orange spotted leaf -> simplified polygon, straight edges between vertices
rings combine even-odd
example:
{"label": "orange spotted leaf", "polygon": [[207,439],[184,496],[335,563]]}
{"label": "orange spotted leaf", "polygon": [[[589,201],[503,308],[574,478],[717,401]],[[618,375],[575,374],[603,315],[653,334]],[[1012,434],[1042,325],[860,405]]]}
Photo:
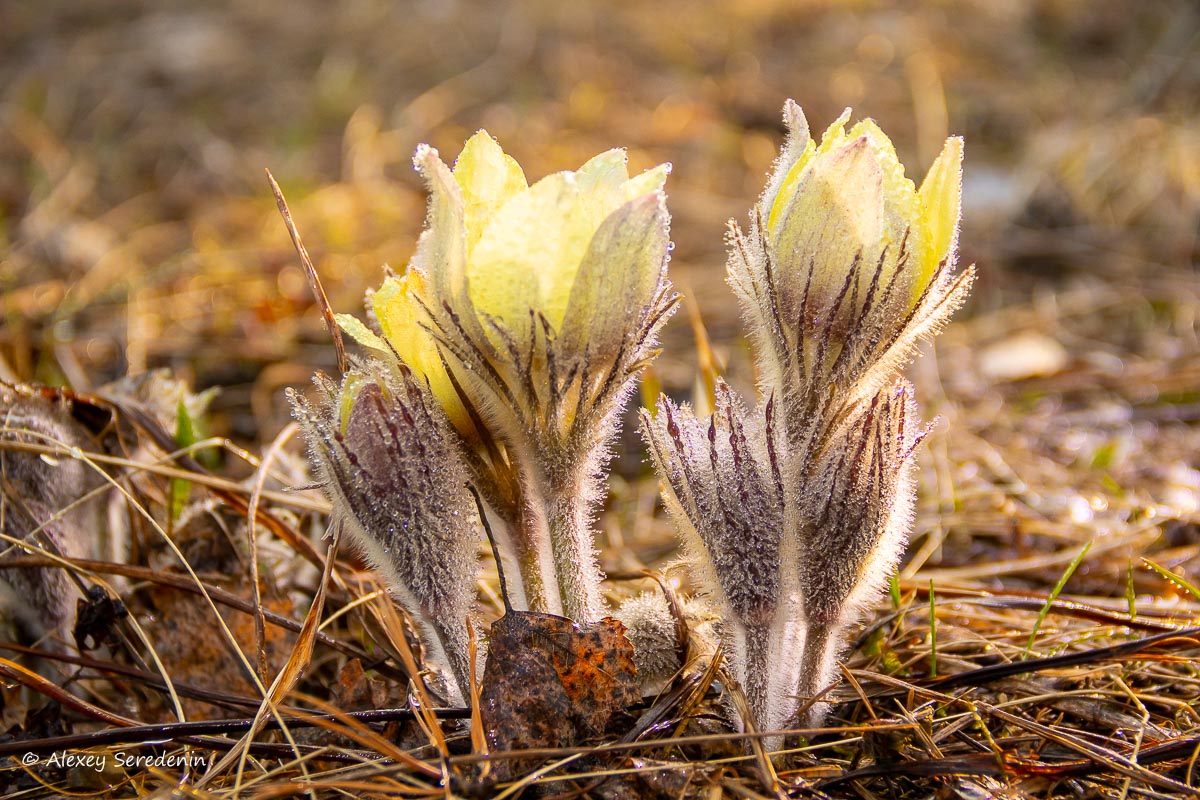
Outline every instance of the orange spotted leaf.
{"label": "orange spotted leaf", "polygon": [[633,660],[633,649],[620,622],[607,618],[593,624],[579,624],[551,614],[511,611],[493,624],[482,689],[482,718],[492,751],[514,751],[522,749],[569,746],[603,734],[624,710],[640,700]]}

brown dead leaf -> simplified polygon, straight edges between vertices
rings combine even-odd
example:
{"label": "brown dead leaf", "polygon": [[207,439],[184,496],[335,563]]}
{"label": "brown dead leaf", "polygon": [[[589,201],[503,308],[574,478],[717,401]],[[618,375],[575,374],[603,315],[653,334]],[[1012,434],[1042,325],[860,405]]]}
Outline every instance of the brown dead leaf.
{"label": "brown dead leaf", "polygon": [[335,707],[348,711],[354,711],[377,707],[372,704],[372,687],[359,659],[355,658],[349,660],[338,672],[335,682],[331,688],[331,702]]}
{"label": "brown dead leaf", "polygon": [[[227,693],[253,699],[261,696],[245,675],[242,661],[231,652],[229,643],[213,620],[210,608],[200,597],[167,589],[147,589],[137,609],[143,625],[150,634],[163,664],[174,679],[198,686],[215,688]],[[252,617],[220,606],[221,614],[243,653],[252,659],[255,646],[255,630]],[[295,643],[295,635],[277,626],[269,626],[266,631],[266,648],[270,670],[275,671],[283,666]],[[215,719],[245,716],[245,708],[224,708],[201,701],[184,698],[183,705],[188,719]],[[264,602],[266,609],[289,617],[294,613],[293,603],[286,597],[268,598]],[[170,710],[153,705],[143,709],[142,714],[147,718],[170,719]],[[240,587],[236,594],[249,597],[249,587]]]}
{"label": "brown dead leaf", "polygon": [[[482,719],[492,752],[570,746],[605,733],[618,715],[639,700],[632,648],[621,623],[609,618],[593,624],[579,624],[552,614],[510,611],[493,624],[482,689]],[[522,765],[510,761],[497,766],[502,775],[521,771]]]}
{"label": "brown dead leaf", "polygon": [[87,599],[79,598],[77,602],[76,621],[73,630],[73,638],[80,653],[96,649],[102,645],[113,649],[119,645],[119,635],[115,627],[118,621],[128,616],[128,612],[122,601],[109,595],[102,586],[92,585],[87,589]]}

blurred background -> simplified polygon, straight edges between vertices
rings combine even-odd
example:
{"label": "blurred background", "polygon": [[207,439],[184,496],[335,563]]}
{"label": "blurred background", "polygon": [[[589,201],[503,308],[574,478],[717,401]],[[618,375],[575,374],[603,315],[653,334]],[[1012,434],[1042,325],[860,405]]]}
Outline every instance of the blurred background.
{"label": "blurred background", "polygon": [[[266,167],[280,180],[335,310],[356,312],[386,263],[402,269],[423,223],[425,194],[409,160],[416,144],[428,141],[451,159],[469,133],[486,127],[534,178],[578,165],[604,148],[627,146],[633,171],[669,160],[674,281],[707,331],[718,362],[744,390],[753,378],[734,303],[724,281],[724,227],[729,218],[745,219],[782,139],[781,106],[794,97],[817,135],[847,106],[881,123],[917,182],[950,133],[967,139],[961,262],[980,265],[972,301],[912,372],[929,417],[943,417],[924,457],[923,496],[910,569],[938,567],[945,578],[979,578],[991,552],[1027,559],[1011,575],[1057,574],[1082,540],[1112,533],[1113,571],[1095,570],[1103,593],[1134,551],[1193,545],[1199,489],[1200,353],[1196,264],[1200,223],[1200,11],[1194,3],[1162,0],[975,0],[971,2],[584,2],[188,1],[6,0],[0,13],[0,376],[90,389],[127,373],[166,365],[199,387],[220,386],[207,425],[249,447],[271,440],[290,418],[281,391],[334,366],[334,355],[264,177]],[[685,397],[698,378],[695,339],[687,310],[669,326],[655,378],[668,390]],[[622,461],[621,475],[645,474],[636,456]],[[654,483],[648,480],[637,507],[653,506]],[[632,534],[618,524],[601,521],[612,536]]]}

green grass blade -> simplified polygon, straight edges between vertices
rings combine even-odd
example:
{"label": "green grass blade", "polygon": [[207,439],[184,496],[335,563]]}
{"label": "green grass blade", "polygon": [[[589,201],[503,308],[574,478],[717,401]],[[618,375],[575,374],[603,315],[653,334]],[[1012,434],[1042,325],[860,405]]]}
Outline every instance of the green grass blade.
{"label": "green grass blade", "polygon": [[[176,442],[180,448],[188,448],[196,442],[195,427],[182,399],[177,406],[177,422],[175,436]],[[170,498],[169,511],[172,522],[178,518],[184,507],[190,494],[191,482],[183,479],[173,478],[170,482]]]}
{"label": "green grass blade", "polygon": [[936,599],[934,583],[931,579],[929,585],[929,615],[930,637],[929,672],[931,677],[937,677],[938,673],[937,668],[937,631],[936,608]]}
{"label": "green grass blade", "polygon": [[1076,570],[1086,556],[1094,542],[1090,541],[1083,546],[1079,553],[1070,563],[1048,597],[1039,613],[1026,645],[1022,654],[1021,661],[1029,658],[1037,635],[1054,602]]}
{"label": "green grass blade", "polygon": [[1199,588],[1178,574],[1173,572],[1166,568],[1147,558],[1143,557],[1141,560],[1145,565],[1154,571],[1161,577],[1182,589],[1190,593],[1196,600],[1200,601],[1200,588]]}
{"label": "green grass blade", "polygon": [[1137,615],[1136,594],[1133,577],[1133,564],[1131,560],[1127,568],[1126,597],[1130,619],[1136,619]]}

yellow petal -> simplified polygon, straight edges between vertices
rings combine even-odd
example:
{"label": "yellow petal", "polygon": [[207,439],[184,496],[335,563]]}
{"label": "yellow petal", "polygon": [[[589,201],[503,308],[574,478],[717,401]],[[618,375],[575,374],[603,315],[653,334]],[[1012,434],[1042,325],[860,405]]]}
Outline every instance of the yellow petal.
{"label": "yellow petal", "polygon": [[621,148],[614,148],[592,157],[575,173],[581,193],[616,194],[622,184],[628,180],[626,151]]}
{"label": "yellow petal", "polygon": [[915,218],[917,210],[915,188],[911,180],[905,177],[904,167],[900,162],[891,141],[871,118],[858,122],[846,137],[851,140],[865,135],[875,151],[882,173],[882,186],[887,203],[907,218]]}
{"label": "yellow petal", "polygon": [[961,209],[961,187],[963,148],[962,137],[952,137],[947,139],[942,151],[928,172],[919,191],[921,210],[920,226],[926,231],[926,251],[919,285],[923,287],[943,259],[952,258],[956,242]]}
{"label": "yellow petal", "polygon": [[845,143],[849,137],[844,128],[852,113],[852,109],[848,107],[843,110],[841,115],[831,123],[823,133],[818,148],[818,153],[825,153]]}
{"label": "yellow petal", "polygon": [[561,341],[565,342],[565,351],[582,355],[586,351],[592,353],[597,363],[615,356],[625,335],[636,328],[653,298],[668,249],[668,217],[662,192],[640,196],[620,207],[600,226],[591,241],[571,291],[568,309],[563,322]]}
{"label": "yellow petal", "polygon": [[462,191],[467,252],[476,244],[492,214],[513,196],[527,188],[526,179],[518,163],[504,152],[496,141],[484,130],[480,130],[467,141],[454,166],[453,176]]}
{"label": "yellow petal", "polygon": [[410,268],[403,276],[389,276],[373,296],[373,306],[383,334],[399,356],[406,364],[423,375],[428,375],[434,362],[440,365],[433,339],[424,326],[427,316],[419,301],[427,294],[427,282],[423,274]]}
{"label": "yellow petal", "polygon": [[581,209],[587,216],[588,223],[594,231],[624,200],[622,188],[628,181],[627,166],[627,155],[624,149],[617,148],[606,151],[592,158],[574,173],[581,202]]}
{"label": "yellow petal", "polygon": [[[865,137],[870,144],[880,169],[883,210],[883,224],[881,228],[878,252],[887,247],[891,259],[897,258],[901,243],[917,260],[925,250],[928,235],[920,220],[920,206],[914,185],[906,176],[892,143],[872,119],[860,121],[851,130],[847,138]],[[918,275],[910,275],[907,280],[923,287]],[[867,261],[868,268],[875,266],[873,261]]]}
{"label": "yellow petal", "polygon": [[439,296],[446,298],[459,298],[463,292],[466,245],[463,194],[450,170],[440,158],[437,150],[423,144],[418,147],[413,160],[416,168],[426,180],[430,193],[426,224],[426,228],[419,238],[417,248],[410,264],[431,278]]}
{"label": "yellow petal", "polygon": [[648,170],[626,181],[622,187],[622,202],[627,202],[639,197],[662,191],[666,180],[672,168],[671,163],[664,163]]}
{"label": "yellow petal", "polygon": [[576,172],[579,191],[588,211],[593,227],[598,228],[616,209],[634,198],[662,190],[671,168],[671,164],[662,164],[631,178],[627,174],[627,153],[622,149],[613,149],[593,157]]}
{"label": "yellow petal", "polygon": [[783,114],[787,135],[784,145],[772,168],[772,171],[759,202],[759,208],[770,210],[774,208],[774,204],[786,179],[792,174],[792,169],[806,154],[810,155],[815,146],[812,142],[807,121],[799,105],[790,99],[785,102]]}
{"label": "yellow petal", "polygon": [[[787,173],[779,185],[767,219],[767,229],[775,235],[794,197],[803,175],[816,156],[830,152],[836,146],[842,145],[846,139],[844,127],[851,113],[851,108],[846,108],[843,112],[826,130],[818,146],[809,138],[800,154],[796,156]],[[807,134],[807,122],[804,128]]]}
{"label": "yellow petal", "polygon": [[467,265],[468,292],[475,308],[496,318],[515,332],[527,329],[530,310],[542,311],[555,329],[560,328],[576,273],[596,226],[583,199],[574,173],[558,173],[546,177],[512,199],[494,215],[472,253]]}
{"label": "yellow petal", "polygon": [[[811,289],[814,313],[819,313],[830,306],[843,287],[847,273],[860,255],[866,264],[874,264],[881,249],[881,237],[885,226],[881,169],[873,147],[865,135],[838,149],[815,157],[786,208],[786,215],[779,221],[776,247],[781,263],[813,266]],[[791,271],[780,287],[787,308],[799,309],[805,288],[807,268]],[[872,270],[859,270],[864,281],[870,278]]]}
{"label": "yellow petal", "polygon": [[419,271],[410,268],[402,277],[388,277],[373,297],[374,309],[383,334],[402,361],[417,374],[426,379],[432,392],[456,428],[465,433],[472,429],[469,418],[447,374],[433,337],[424,326],[427,316],[420,301],[430,302],[426,279]]}

